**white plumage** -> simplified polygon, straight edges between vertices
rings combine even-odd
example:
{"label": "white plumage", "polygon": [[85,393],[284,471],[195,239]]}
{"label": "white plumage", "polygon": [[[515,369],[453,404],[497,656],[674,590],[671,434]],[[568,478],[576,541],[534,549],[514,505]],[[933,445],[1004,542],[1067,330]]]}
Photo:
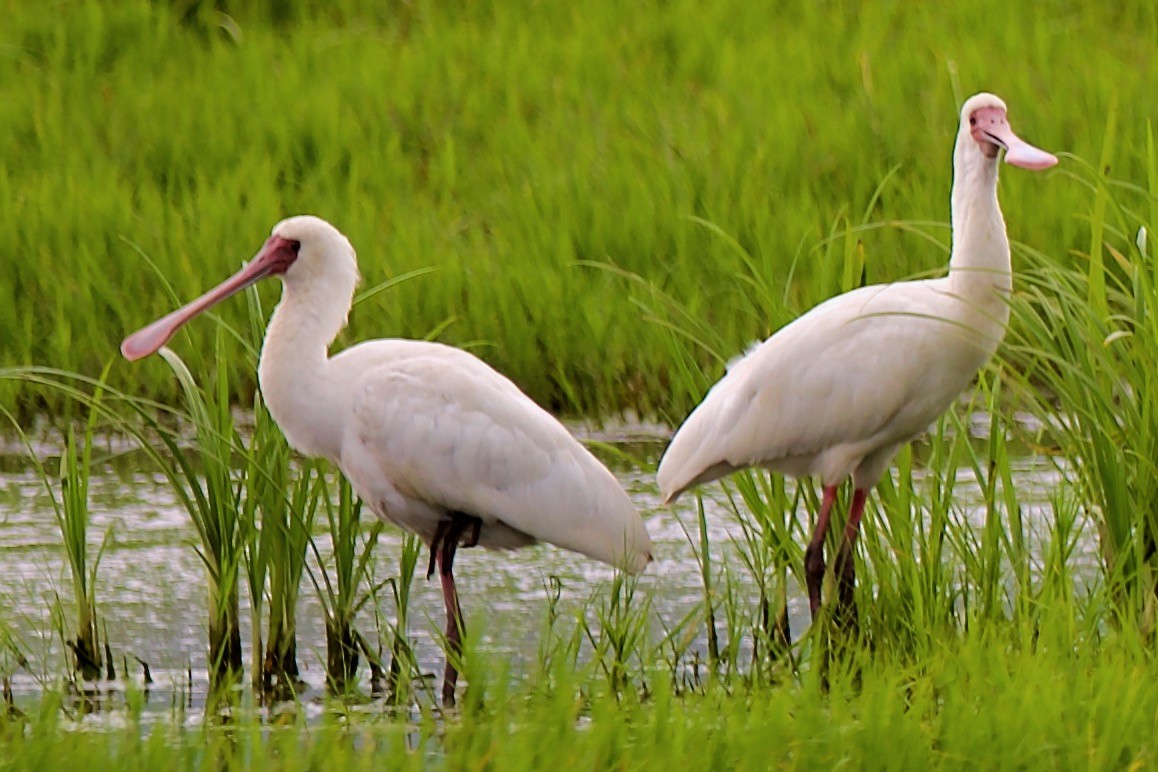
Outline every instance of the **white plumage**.
{"label": "white plumage", "polygon": [[[992,353],[1000,337],[981,329],[972,304],[955,293],[948,278],[927,281],[865,287],[823,302],[776,333],[733,366],[683,424],[671,442],[659,468],[659,486],[668,501],[690,486],[750,466],[761,466],[794,476],[817,476],[828,486],[852,476],[858,488],[874,485],[900,444],[923,431],[961,392]],[[1002,302],[989,326],[1004,322],[1006,305]]]}
{"label": "white plumage", "polygon": [[[844,549],[851,549],[867,492],[881,477],[902,445],[922,432],[953,402],[997,349],[1009,317],[1008,296],[1012,286],[1009,243],[997,198],[997,150],[1006,149],[1006,162],[1039,170],[1056,164],[1056,158],[1019,140],[1007,126],[1005,104],[994,95],[978,94],[964,103],[955,151],[952,202],[953,247],[949,273],[944,278],[864,287],[830,299],[790,323],[734,364],[676,432],[661,461],[656,478],[665,501],[672,501],[685,489],[746,467],[758,466],[793,476],[817,476],[825,488],[824,502],[806,562],[811,608],[816,613],[824,567],[821,549],[837,485],[851,476],[856,491]],[[852,564],[850,553],[842,566],[850,592]]]}
{"label": "white plumage", "polygon": [[[207,294],[125,339],[122,354],[133,360],[154,352],[191,317],[269,274],[283,280],[284,295],[270,321],[259,364],[259,377],[266,405],[291,445],[300,452],[334,461],[373,513],[421,536],[439,565],[448,615],[447,637],[454,649],[462,627],[452,570],[455,551],[461,545],[513,550],[542,540],[637,573],[651,560],[651,542],[638,512],[614,476],[559,423],[508,380],[471,354],[441,344],[406,340],[381,340],[361,343],[330,358],[328,348],[345,324],[359,277],[354,249],[342,234],[320,218],[299,215],[279,223],[257,256],[241,271]],[[455,670],[448,662],[443,700],[453,703]]]}
{"label": "white plumage", "polygon": [[351,371],[350,421],[336,460],[362,498],[377,514],[431,541],[440,510],[473,513],[482,520],[479,546],[509,550],[541,540],[635,572],[642,570],[650,556],[650,541],[634,506],[612,474],[547,413],[524,395],[513,383],[470,354],[448,346],[405,340],[387,340],[361,344],[335,357],[331,363],[339,377]]}

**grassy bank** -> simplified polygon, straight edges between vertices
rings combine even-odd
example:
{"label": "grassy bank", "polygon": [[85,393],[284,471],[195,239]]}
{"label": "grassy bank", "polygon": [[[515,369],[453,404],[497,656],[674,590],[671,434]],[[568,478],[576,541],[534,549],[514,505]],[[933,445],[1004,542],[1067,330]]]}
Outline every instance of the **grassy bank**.
{"label": "grassy bank", "polygon": [[1158,674],[1153,658],[1130,634],[1087,638],[1068,630],[1062,613],[1038,628],[978,628],[959,641],[943,641],[914,658],[861,651],[830,670],[826,690],[812,673],[774,685],[729,679],[691,684],[675,681],[663,666],[634,672],[629,690],[615,694],[593,667],[513,681],[496,663],[480,663],[461,714],[447,721],[426,710],[406,720],[347,712],[334,703],[323,718],[308,721],[289,712],[269,724],[250,711],[240,711],[228,725],[183,725],[178,716],[147,725],[130,709],[117,730],[60,733],[71,724],[51,697],[26,719],[0,722],[8,768],[90,769],[94,758],[110,769],[318,769],[660,769],[672,766],[713,769],[808,769],[840,767],[859,769],[1066,769],[1151,768],[1158,760],[1154,742],[1158,696],[1152,685]]}
{"label": "grassy bank", "polygon": [[[951,146],[961,97],[985,88],[1005,96],[1021,133],[1043,147],[1098,158],[1108,111],[1116,104],[1120,141],[1109,163],[1117,177],[1140,179],[1144,130],[1158,63],[1152,53],[1158,24],[1152,3],[977,3],[948,7],[838,3],[585,3],[580,10],[557,4],[455,3],[268,3],[220,17],[208,3],[8,2],[0,38],[0,327],[6,334],[0,365],[39,363],[97,375],[125,333],[217,281],[253,253],[273,223],[288,213],[313,212],[333,220],[353,239],[369,286],[419,268],[437,269],[357,307],[344,339],[429,335],[476,350],[554,411],[598,413],[624,408],[682,416],[691,398],[669,388],[668,335],[634,305],[632,285],[581,261],[619,265],[669,293],[733,352],[840,288],[839,254],[863,248],[865,280],[889,280],[942,269],[947,229],[931,225],[931,241],[890,226],[824,247],[829,232],[865,221],[947,221]],[[1086,187],[1057,173],[1043,178],[1009,171],[1001,187],[1012,236],[1062,261],[1089,242]],[[115,366],[111,383],[172,401],[177,388],[162,362]],[[214,336],[201,329],[175,342],[193,368],[208,360]],[[252,392],[252,373],[229,341],[222,355],[244,402]],[[693,358],[713,376],[720,366],[698,349]],[[21,409],[35,408],[45,394],[23,393]],[[245,312],[235,303],[220,314],[236,323]]]}

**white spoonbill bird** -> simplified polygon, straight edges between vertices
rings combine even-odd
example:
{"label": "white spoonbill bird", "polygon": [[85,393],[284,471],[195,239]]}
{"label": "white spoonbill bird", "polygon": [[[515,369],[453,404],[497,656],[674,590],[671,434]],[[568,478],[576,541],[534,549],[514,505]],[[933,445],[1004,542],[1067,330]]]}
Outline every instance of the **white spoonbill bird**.
{"label": "white spoonbill bird", "polygon": [[[431,550],[429,578],[438,564],[447,615],[446,636],[453,655],[461,645],[462,618],[452,568],[458,546],[508,550],[546,541],[637,574],[651,559],[651,542],[640,516],[616,478],[555,419],[500,374],[468,352],[436,343],[395,339],[364,342],[330,357],[328,348],[345,325],[359,277],[355,252],[347,238],[324,219],[299,215],[280,222],[252,261],[215,289],[124,339],[120,352],[131,361],[156,352],[187,320],[265,277],[276,276],[284,283],[283,295],[270,320],[261,353],[258,373],[261,390],[270,412],[293,448],[307,455],[328,459],[338,466],[366,505],[378,516],[420,536]],[[457,670],[448,656],[442,692],[443,702],[453,705]]]}
{"label": "white spoonbill bird", "polygon": [[795,477],[816,476],[823,482],[823,498],[814,533],[805,553],[806,582],[813,619],[820,605],[824,569],[823,546],[838,485],[851,476],[854,488],[845,537],[838,555],[841,606],[850,605],[854,579],[852,551],[866,499],[901,447],[922,432],[945,411],[991,357],[1003,337],[1009,314],[1008,297],[1012,287],[1010,246],[997,196],[998,155],[1004,149],[1005,162],[1035,171],[1056,165],[1057,158],[1020,140],[1009,127],[1005,102],[984,92],[964,102],[954,153],[954,175],[951,201],[952,253],[947,277],[864,287],[829,299],[787,325],[733,364],[673,436],[658,468],[658,485],[667,503],[689,488],[746,467],[761,467]]}

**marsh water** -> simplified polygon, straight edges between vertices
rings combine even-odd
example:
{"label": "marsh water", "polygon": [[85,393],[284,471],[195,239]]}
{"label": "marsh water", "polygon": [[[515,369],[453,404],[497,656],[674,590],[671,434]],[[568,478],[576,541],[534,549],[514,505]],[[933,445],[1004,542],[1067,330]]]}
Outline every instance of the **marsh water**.
{"label": "marsh water", "polygon": [[[162,713],[179,701],[193,706],[203,701],[206,688],[206,589],[193,526],[165,480],[153,472],[141,456],[107,438],[101,441],[90,484],[92,522],[89,543],[93,555],[108,532],[108,541],[97,572],[96,597],[116,666],[139,684],[142,672],[134,657],[148,663],[153,679],[148,707]],[[11,651],[0,655],[18,703],[60,685],[68,664],[59,620],[70,633],[73,622],[71,583],[50,498],[24,447],[11,441],[0,445],[0,625],[27,661],[19,668]],[[513,673],[533,658],[545,617],[552,576],[560,581],[562,609],[576,611],[613,577],[610,568],[568,552],[542,545],[511,554],[464,550],[455,565],[468,627],[484,651],[509,663]],[[699,539],[694,497],[685,497],[673,510],[660,505],[652,471],[668,436],[665,428],[632,422],[593,430],[572,425],[577,436],[613,446],[614,451],[598,450],[639,506],[654,541],[655,560],[639,583],[639,591],[649,599],[657,628],[674,625],[701,602],[702,590],[690,538]],[[442,656],[437,637],[444,623],[439,582],[424,580],[425,552],[415,579],[409,632],[424,672],[440,671]],[[1051,461],[1025,453],[1015,460],[1016,485],[1030,533],[1045,533],[1052,511],[1048,499],[1061,477]],[[321,693],[325,642],[322,610],[307,576],[299,605],[298,653],[304,681]],[[714,555],[728,561],[742,581],[746,573],[736,553],[741,527],[718,486],[705,487],[706,517]],[[981,491],[970,470],[957,469],[956,502],[971,526],[982,527]],[[396,574],[400,535],[387,528],[374,554],[373,572],[378,581]],[[392,620],[394,610],[387,592],[361,614],[358,627],[369,640],[375,640],[380,628],[376,615]],[[807,601],[801,589],[793,585],[789,608],[793,636],[799,635],[808,625]],[[33,446],[49,470],[56,470],[60,444],[49,437]],[[1091,566],[1097,557],[1089,528],[1080,536],[1077,560]],[[249,664],[248,611],[243,589],[245,661]],[[969,424],[980,439],[988,428],[982,415]],[[318,536],[324,555],[326,538]]]}

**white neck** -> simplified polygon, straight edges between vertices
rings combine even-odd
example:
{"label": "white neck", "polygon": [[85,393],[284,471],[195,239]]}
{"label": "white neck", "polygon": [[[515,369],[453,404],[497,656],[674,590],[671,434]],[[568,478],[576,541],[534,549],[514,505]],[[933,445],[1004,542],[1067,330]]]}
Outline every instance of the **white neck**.
{"label": "white neck", "polygon": [[341,384],[332,383],[328,376],[329,346],[345,326],[357,277],[354,273],[347,282],[335,275],[332,281],[285,282],[282,299],[275,309],[267,329],[259,363],[259,382],[266,405],[292,447],[308,455],[336,459],[340,442],[341,422],[334,419],[342,400]]}
{"label": "white neck", "polygon": [[998,159],[985,157],[966,129],[959,135],[954,154],[954,177],[952,193],[952,250],[948,282],[951,292],[967,303],[971,309],[969,313],[977,327],[1001,336],[1009,316],[1008,296],[1012,289],[1011,258],[1006,228],[997,197]]}

